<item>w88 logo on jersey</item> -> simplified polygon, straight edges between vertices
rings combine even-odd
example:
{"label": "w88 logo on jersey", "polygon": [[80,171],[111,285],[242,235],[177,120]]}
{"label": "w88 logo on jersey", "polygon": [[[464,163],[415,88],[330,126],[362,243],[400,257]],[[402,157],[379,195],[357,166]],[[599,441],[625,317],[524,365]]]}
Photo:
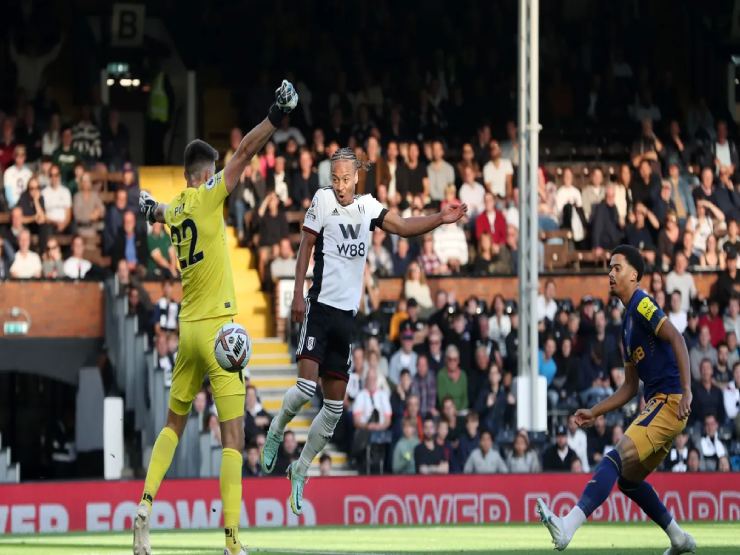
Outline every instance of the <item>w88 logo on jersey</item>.
{"label": "w88 logo on jersey", "polygon": [[364,242],[358,243],[347,243],[337,244],[337,249],[339,254],[344,257],[353,258],[359,256],[364,257],[366,253],[366,246]]}

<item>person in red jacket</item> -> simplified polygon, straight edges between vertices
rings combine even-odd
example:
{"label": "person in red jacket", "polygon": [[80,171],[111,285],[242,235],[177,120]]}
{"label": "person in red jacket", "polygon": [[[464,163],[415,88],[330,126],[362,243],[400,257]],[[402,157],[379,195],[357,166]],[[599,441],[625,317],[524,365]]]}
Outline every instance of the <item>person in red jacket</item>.
{"label": "person in red jacket", "polygon": [[494,195],[490,192],[485,192],[484,201],[485,210],[476,218],[475,225],[475,233],[477,242],[483,234],[487,233],[492,236],[494,244],[501,245],[505,243],[506,239],[507,224],[505,216],[502,211],[496,207]]}
{"label": "person in red jacket", "polygon": [[726,335],[726,331],[724,325],[722,315],[720,314],[719,303],[717,299],[712,299],[709,303],[709,312],[701,317],[699,321],[699,326],[706,326],[710,329],[711,345],[716,348],[720,342],[724,341]]}

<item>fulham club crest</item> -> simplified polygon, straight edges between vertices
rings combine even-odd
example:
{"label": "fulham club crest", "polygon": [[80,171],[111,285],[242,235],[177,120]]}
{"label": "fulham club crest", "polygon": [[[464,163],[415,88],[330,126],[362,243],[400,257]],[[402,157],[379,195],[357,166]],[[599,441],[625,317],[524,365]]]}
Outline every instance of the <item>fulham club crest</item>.
{"label": "fulham club crest", "polygon": [[315,344],[315,339],[313,336],[309,336],[307,340],[307,349],[310,351],[312,351]]}

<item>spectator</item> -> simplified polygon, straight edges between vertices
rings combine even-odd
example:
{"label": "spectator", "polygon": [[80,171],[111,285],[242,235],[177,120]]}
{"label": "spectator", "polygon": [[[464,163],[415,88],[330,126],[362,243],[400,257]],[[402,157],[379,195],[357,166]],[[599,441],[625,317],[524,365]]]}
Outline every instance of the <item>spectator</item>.
{"label": "spectator", "polygon": [[46,244],[46,248],[42,258],[42,273],[44,278],[49,279],[59,279],[65,277],[64,263],[60,246],[56,238],[51,238]]}
{"label": "spectator", "polygon": [[553,337],[549,337],[545,340],[544,349],[539,351],[538,367],[540,375],[546,377],[547,385],[550,386],[557,371],[556,363],[554,357],[556,350],[556,343]]}
{"label": "spectator", "polygon": [[83,159],[90,161],[95,161],[100,159],[102,155],[102,147],[100,131],[92,121],[90,106],[83,106],[81,110],[80,119],[72,129],[72,134],[73,138],[72,143],[73,149],[78,152]]}
{"label": "spectator", "polygon": [[392,355],[389,361],[389,373],[388,377],[394,384],[398,384],[402,370],[406,369],[410,372],[412,377],[416,373],[417,354],[413,349],[414,333],[410,330],[401,332],[401,348]]}
{"label": "spectator", "polygon": [[42,248],[46,245],[51,229],[46,220],[45,202],[41,192],[39,182],[37,178],[33,177],[29,180],[27,188],[21,196],[17,206],[21,209],[23,216],[23,223],[27,225],[32,234],[38,235],[39,239],[39,243]]}
{"label": "spectator", "polygon": [[697,212],[697,216],[699,207],[700,201],[708,201],[716,210],[718,207],[718,201],[716,193],[715,180],[714,172],[711,167],[705,167],[701,169],[700,180],[700,184],[692,190],[692,194]]}
{"label": "spectator", "polygon": [[174,299],[173,288],[173,283],[171,279],[165,279],[162,283],[162,295],[157,302],[155,308],[155,331],[159,334],[162,332],[172,334],[176,333],[178,329],[178,320],[180,309],[180,304]]}
{"label": "spectator", "polygon": [[108,111],[106,124],[102,131],[101,140],[102,157],[110,170],[115,171],[121,169],[126,161],[130,159],[130,136],[128,127],[120,122],[120,113],[115,108]]}
{"label": "spectator", "polygon": [[567,205],[571,205],[576,208],[582,208],[582,198],[580,189],[574,186],[573,181],[573,171],[567,166],[563,171],[563,181],[556,193],[556,203],[558,218],[562,224],[569,224],[564,219],[564,210]]}
{"label": "spectator", "polygon": [[478,179],[482,177],[481,167],[478,163],[475,157],[475,152],[471,143],[467,142],[462,145],[461,152],[461,158],[456,167],[457,174],[461,182],[465,180],[464,173],[466,167],[469,166],[473,169],[473,180]]}
{"label": "spectator", "polygon": [[699,448],[701,452],[702,467],[704,471],[718,471],[719,461],[722,457],[727,457],[728,453],[727,449],[719,437],[719,426],[717,416],[713,413],[708,413],[703,417],[704,427],[704,431],[699,444]]}
{"label": "spectator", "polygon": [[14,261],[10,267],[9,272],[10,277],[18,279],[41,278],[42,266],[40,258],[36,253],[30,250],[31,238],[29,230],[23,230],[18,237],[19,248],[15,255]]}
{"label": "spectator", "polygon": [[273,280],[295,276],[296,259],[289,238],[285,237],[280,239],[278,256],[270,263],[270,275]]}
{"label": "spectator", "polygon": [[289,465],[300,457],[300,450],[294,432],[290,430],[287,430],[284,435],[282,447],[279,451],[273,472],[280,476],[285,473]]}
{"label": "spectator", "polygon": [[72,211],[77,227],[77,232],[85,237],[96,237],[98,232],[102,229],[102,222],[105,215],[105,208],[97,192],[92,189],[92,182],[90,174],[85,172],[81,178],[79,191],[74,195]]}
{"label": "spectator", "polygon": [[420,153],[418,144],[415,141],[408,144],[408,156],[405,164],[397,168],[397,189],[402,198],[410,203],[412,198],[417,195],[421,195],[425,198],[429,196],[429,190],[430,186],[426,166],[419,158]]}
{"label": "spectator", "polygon": [[430,474],[449,474],[449,464],[444,458],[444,449],[435,442],[436,430],[435,420],[431,417],[425,417],[423,424],[423,441],[416,446],[414,450],[414,462],[417,474],[427,475]]}
{"label": "spectator", "polygon": [[404,418],[402,426],[403,435],[394,447],[392,461],[392,470],[394,474],[416,474],[414,455],[415,449],[420,444],[415,421],[409,418]]}
{"label": "spectator", "polygon": [[290,196],[292,201],[292,205],[296,208],[305,210],[309,208],[312,198],[319,187],[318,176],[313,167],[313,159],[310,151],[305,147],[301,149],[299,156],[299,169],[294,172],[290,184]]}
{"label": "spectator", "polygon": [[538,295],[537,302],[538,321],[542,321],[546,319],[551,323],[554,323],[557,310],[557,304],[555,299],[556,287],[554,280],[548,279],[545,284],[544,294]]}
{"label": "spectator", "polygon": [[652,172],[660,172],[659,157],[663,150],[663,144],[657,137],[654,132],[652,118],[646,117],[641,120],[641,135],[633,144],[631,152],[631,158],[633,166],[641,171],[644,164],[648,166]]}
{"label": "spectator", "polygon": [[148,258],[146,237],[143,237],[136,227],[136,217],[133,211],[128,210],[124,213],[123,222],[123,226],[119,232],[112,250],[111,257],[114,269],[120,260],[126,260],[129,270],[132,274],[136,274],[140,266],[143,270]]}
{"label": "spectator", "polygon": [[126,191],[128,208],[134,211],[138,209],[138,205],[140,192],[136,170],[131,162],[125,162],[122,167],[122,181],[120,188]]}
{"label": "spectator", "polygon": [[416,257],[416,253],[414,248],[410,247],[408,239],[402,237],[398,237],[396,245],[396,251],[392,254],[393,276],[402,276],[406,273],[409,266]]}
{"label": "spectator", "polygon": [[46,188],[42,191],[46,213],[46,221],[54,227],[54,231],[58,233],[63,233],[69,227],[72,217],[72,200],[70,192],[67,187],[62,186],[60,171],[59,166],[53,166],[50,173],[51,181],[50,186]]}
{"label": "spectator", "polygon": [[734,423],[736,437],[740,429],[740,362],[735,362],[733,368],[733,379],[725,386],[723,393],[724,406],[726,415],[728,420]]}
{"label": "spectator", "polygon": [[118,189],[115,193],[114,202],[107,210],[104,222],[103,235],[103,254],[111,254],[114,248],[116,240],[123,227],[123,222],[124,214],[127,209],[127,195],[126,191],[122,189]]}
{"label": "spectator", "polygon": [[0,142],[0,170],[4,169],[10,166],[12,161],[13,161],[16,143],[12,118],[5,118],[5,119],[2,125],[2,139]]}
{"label": "spectator", "polygon": [[700,368],[700,379],[693,389],[693,396],[691,416],[693,422],[703,422],[706,416],[711,414],[720,422],[725,422],[724,403],[723,392],[713,384],[713,377],[714,371],[712,362],[706,358],[701,361]]}
{"label": "spectator", "polygon": [[249,443],[246,448],[242,476],[245,477],[259,477],[264,475],[264,474],[261,468],[260,459],[260,452],[258,446],[254,443]]}
{"label": "spectator", "polygon": [[697,448],[690,448],[689,451],[687,461],[687,472],[698,472],[702,470],[701,465],[701,456]]}
{"label": "spectator", "polygon": [[668,212],[665,219],[665,224],[658,235],[656,263],[661,270],[666,272],[673,259],[674,252],[677,250],[680,234],[680,229],[678,225],[678,219],[676,214]]}
{"label": "spectator", "polygon": [[[270,139],[265,145],[262,153],[259,158],[260,168],[260,173],[265,181],[272,170],[273,170],[276,164],[276,147],[274,142]],[[330,177],[329,175],[329,186],[331,186]]]}
{"label": "spectator", "polygon": [[52,154],[53,163],[58,166],[61,173],[61,179],[65,186],[69,187],[74,178],[74,167],[81,158],[80,154],[73,147],[73,136],[71,127],[63,127],[61,134],[61,146]]}
{"label": "spectator", "polygon": [[156,278],[176,278],[178,275],[178,263],[175,249],[168,234],[165,232],[163,224],[159,222],[155,222],[152,226],[146,242],[148,254],[147,263],[148,276]]}
{"label": "spectator", "polygon": [[263,407],[259,400],[256,388],[249,384],[246,388],[244,425],[245,435],[245,441],[250,444],[259,433],[266,434],[271,422],[272,417]]}
{"label": "spectator", "polygon": [[726,314],[723,321],[726,334],[734,334],[736,339],[740,334],[740,296],[735,296],[730,299],[727,308]]}
{"label": "spectator", "polygon": [[479,446],[480,436],[480,426],[479,417],[477,413],[473,411],[469,411],[465,418],[465,426],[459,436],[457,448],[455,449],[453,461],[456,473],[460,473],[464,468],[465,463],[474,449]]}
{"label": "spectator", "polygon": [[[420,413],[425,416],[430,414],[434,416],[437,416],[436,401],[436,383],[435,374],[429,370],[429,359],[426,354],[421,354],[417,357],[416,364],[416,374],[413,376],[411,393],[419,398],[420,406]],[[430,336],[430,343],[434,338],[434,342],[441,343],[439,336]]]}
{"label": "spectator", "polygon": [[464,231],[456,223],[446,224],[440,226],[431,233],[434,241],[434,251],[444,265],[448,267],[452,273],[459,273],[462,267],[468,263],[468,247]]}
{"label": "spectator", "polygon": [[322,477],[329,477],[332,473],[332,460],[330,455],[324,452],[319,458],[319,475]]}
{"label": "spectator", "polygon": [[603,185],[603,171],[597,167],[591,171],[591,183],[583,188],[582,193],[582,203],[585,216],[588,221],[591,217],[592,207],[602,202],[605,196],[605,188]]}
{"label": "spectator", "polygon": [[458,413],[453,399],[449,397],[445,397],[442,402],[442,411],[440,423],[442,420],[448,424],[447,438],[455,447],[460,437],[464,431],[465,424],[462,418],[458,418]]}
{"label": "spectator", "polygon": [[601,415],[594,420],[594,425],[587,433],[587,446],[589,465],[594,466],[602,460],[604,454],[604,450],[610,443],[611,437],[607,431],[605,415]]}
{"label": "spectator", "polygon": [[676,328],[679,333],[683,334],[687,327],[687,313],[682,309],[681,294],[680,290],[675,290],[671,293],[670,300],[670,311],[668,314],[668,319]]}
{"label": "spectator", "polygon": [[548,447],[543,454],[543,471],[567,472],[571,470],[571,466],[574,460],[578,460],[576,453],[568,446],[568,439],[566,427],[561,425],[556,428],[556,442]]}
{"label": "spectator", "polygon": [[73,238],[71,246],[71,255],[64,263],[64,272],[65,276],[71,279],[83,279],[92,267],[92,263],[84,258],[85,248],[84,239],[78,235]]}
{"label": "spectator", "polygon": [[737,267],[738,253],[731,249],[727,256],[726,266],[725,271],[719,273],[715,286],[715,297],[719,302],[721,307],[725,307],[729,304],[729,299],[740,290],[740,274]]}
{"label": "spectator", "polygon": [[[653,228],[657,230],[660,226],[659,222],[665,222],[668,214],[677,212],[677,208],[672,198],[672,187],[670,181],[666,180],[661,181],[661,182],[657,197],[652,200],[654,200],[653,207],[651,212],[654,216],[655,220],[649,220]],[[658,222],[653,225],[653,221]]]}
{"label": "spectator", "polygon": [[506,124],[506,130],[507,140],[502,143],[501,147],[502,153],[502,158],[509,159],[514,167],[519,167],[519,153],[518,134],[517,123],[510,119]]}
{"label": "spectator", "polygon": [[727,223],[727,235],[720,240],[719,244],[719,248],[724,254],[726,259],[731,252],[737,253],[740,252],[740,238],[738,235],[738,221],[734,219],[730,219]]}
{"label": "spectator", "polygon": [[715,297],[709,300],[709,312],[700,317],[699,322],[700,327],[708,326],[710,333],[710,339],[712,346],[716,348],[720,342],[724,340],[726,334],[723,319],[720,313],[719,304]]}
{"label": "spectator", "polygon": [[425,276],[420,267],[419,263],[414,261],[409,263],[404,282],[404,297],[407,299],[414,299],[417,304],[425,311],[430,310],[433,305],[428,284],[427,285]]}
{"label": "spectator", "polygon": [[712,145],[712,151],[716,174],[720,174],[721,171],[725,170],[731,175],[736,172],[740,159],[736,145],[733,141],[728,140],[727,123],[723,120],[718,120],[716,126],[716,132],[717,136],[716,140]]}
{"label": "spectator", "polygon": [[152,315],[146,306],[142,301],[140,292],[138,288],[134,286],[128,286],[128,315],[137,317],[138,331],[146,334],[151,339],[153,335]]}
{"label": "spectator", "polygon": [[696,207],[697,212],[696,217],[690,217],[687,223],[687,229],[693,230],[694,241],[693,244],[693,251],[697,256],[703,254],[706,248],[707,240],[714,232],[715,228],[715,220],[719,223],[724,222],[725,216],[721,211],[706,200],[698,200]]}
{"label": "spectator", "polygon": [[[167,334],[161,333],[156,335],[155,347],[157,367],[156,370],[163,372],[163,380],[165,387],[171,387],[172,377],[172,372],[174,368],[175,362],[174,352],[169,349]],[[205,408],[206,399],[205,398],[205,393],[199,392],[194,400],[193,407],[195,411],[202,415]],[[202,401],[202,409],[198,406]]]}
{"label": "spectator", "polygon": [[376,227],[373,232],[371,240],[371,245],[368,254],[367,262],[373,274],[380,276],[391,276],[393,273],[393,265],[392,258],[389,252],[383,244],[387,235],[380,227]]}
{"label": "spectator", "polygon": [[634,221],[628,225],[626,229],[625,238],[628,244],[635,246],[640,249],[642,255],[648,267],[652,267],[656,261],[656,246],[653,239],[660,226],[658,218],[643,204],[638,202],[634,205],[631,218]]}
{"label": "spectator", "polygon": [[432,201],[441,202],[444,196],[444,192],[447,186],[455,183],[455,175],[453,166],[444,160],[444,148],[441,141],[434,141],[432,144],[432,161],[427,167],[427,175],[429,182],[429,195]]}
{"label": "spectator", "polygon": [[610,250],[617,246],[622,240],[623,236],[623,232],[620,226],[620,222],[615,203],[615,187],[610,183],[606,188],[604,201],[594,206],[591,221],[592,234],[591,241],[596,255],[604,256],[604,250]]}
{"label": "spectator", "polygon": [[490,192],[486,192],[483,198],[483,210],[475,219],[475,237],[478,242],[482,235],[486,234],[490,235],[495,245],[503,245],[506,241],[506,233],[507,227],[506,218],[502,211],[497,207],[494,195]]}
{"label": "spectator", "polygon": [[685,428],[675,439],[672,447],[664,463],[665,469],[674,472],[686,472],[688,468],[688,461],[690,448],[688,431]]}
{"label": "spectator", "polygon": [[488,383],[479,392],[474,407],[476,413],[480,415],[481,426],[497,434],[504,429],[507,404],[507,395],[502,383],[502,377],[501,372],[497,364],[491,364],[488,374]]}
{"label": "spectator", "polygon": [[353,418],[355,429],[366,430],[373,432],[381,432],[387,430],[391,424],[392,411],[390,403],[390,397],[387,390],[379,388],[377,371],[373,368],[369,368],[365,376],[364,386],[356,398],[352,408]]}
{"label": "spectator", "polygon": [[578,426],[574,413],[568,416],[567,431],[567,442],[569,446],[575,453],[581,462],[583,471],[588,473],[590,467],[588,457],[587,434]]}
{"label": "spectator", "polygon": [[465,464],[464,471],[467,474],[481,474],[508,473],[509,469],[496,448],[494,446],[493,436],[489,430],[483,430],[480,434],[480,438],[479,447],[473,450]]}
{"label": "spectator", "polygon": [[690,349],[690,361],[692,377],[694,381],[701,381],[700,364],[704,359],[708,359],[712,368],[717,362],[717,352],[711,343],[711,336],[710,329],[706,326],[699,326],[698,342],[694,347]]}
{"label": "spectator", "polygon": [[283,207],[288,208],[293,208],[293,201],[290,196],[291,186],[291,180],[286,167],[287,162],[285,156],[278,156],[275,160],[275,166],[268,174],[266,180],[267,186],[267,190],[275,193]]}
{"label": "spectator", "polygon": [[450,396],[454,402],[457,410],[467,410],[469,405],[468,398],[468,386],[466,373],[461,371],[460,364],[460,351],[455,345],[449,345],[445,352],[445,358],[446,366],[438,373],[437,380],[437,395],[438,405],[441,406],[444,398]]}
{"label": "spectator", "polygon": [[502,198],[511,198],[513,186],[513,168],[510,160],[502,157],[502,153],[498,141],[492,140],[489,144],[490,159],[483,168],[483,179],[487,190],[496,196]]}
{"label": "spectator", "polygon": [[733,368],[736,362],[740,361],[740,348],[738,348],[738,344],[737,335],[735,332],[728,332],[726,337],[726,341],[728,346],[728,365]]}
{"label": "spectator", "polygon": [[694,216],[696,211],[694,200],[691,194],[691,188],[685,177],[681,176],[679,164],[674,159],[668,165],[669,174],[667,182],[671,185],[671,199],[676,209],[677,216],[681,221],[685,222],[690,216]]}
{"label": "spectator", "polygon": [[674,269],[666,276],[665,289],[671,292],[675,290],[680,291],[682,303],[681,308],[685,311],[689,310],[691,300],[697,297],[697,291],[693,276],[687,272],[688,262],[686,255],[680,251],[676,253],[674,263]]}
{"label": "spectator", "polygon": [[284,212],[280,207],[280,200],[278,194],[274,191],[267,194],[258,210],[259,221],[257,242],[258,248],[258,269],[260,277],[264,280],[266,275],[266,270],[270,261],[278,255],[279,248],[278,246],[280,239],[289,235],[288,223]]}
{"label": "spectator", "polygon": [[4,171],[4,183],[5,197],[9,208],[14,207],[18,202],[21,196],[25,191],[29,181],[32,177],[33,173],[26,164],[27,153],[25,145],[19,144],[14,149],[13,157],[15,163]]}
{"label": "spectator", "polygon": [[713,372],[713,382],[715,386],[724,391],[726,387],[733,379],[731,366],[728,364],[729,356],[729,349],[726,341],[721,341],[717,347],[717,354],[718,360]]}
{"label": "spectator", "polygon": [[42,137],[42,145],[41,149],[44,156],[53,156],[61,144],[61,121],[60,116],[57,112],[51,115],[49,122],[49,127]]}
{"label": "spectator", "polygon": [[541,467],[538,454],[535,450],[530,449],[529,438],[526,430],[522,429],[517,432],[514,439],[512,451],[506,458],[506,464],[510,473],[536,473],[541,472]]}
{"label": "spectator", "polygon": [[486,192],[485,188],[475,180],[475,171],[473,165],[467,165],[462,168],[462,184],[459,191],[459,198],[461,202],[467,204],[469,217],[476,222],[476,236],[477,234],[477,223],[476,218],[486,210],[484,199]]}

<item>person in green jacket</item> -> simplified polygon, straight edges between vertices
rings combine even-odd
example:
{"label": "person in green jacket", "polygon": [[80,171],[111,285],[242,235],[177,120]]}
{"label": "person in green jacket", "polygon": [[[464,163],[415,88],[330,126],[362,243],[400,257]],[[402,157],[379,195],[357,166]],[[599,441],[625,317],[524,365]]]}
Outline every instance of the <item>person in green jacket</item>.
{"label": "person in green jacket", "polygon": [[415,422],[410,418],[404,418],[402,430],[403,435],[397,443],[393,451],[392,466],[392,470],[394,474],[416,474],[414,455],[414,449],[420,442]]}
{"label": "person in green jacket", "polygon": [[454,345],[449,345],[445,352],[445,366],[438,372],[437,379],[437,401],[440,408],[444,399],[449,396],[454,401],[457,411],[467,410],[469,408],[467,374],[460,368],[460,354],[458,348]]}

